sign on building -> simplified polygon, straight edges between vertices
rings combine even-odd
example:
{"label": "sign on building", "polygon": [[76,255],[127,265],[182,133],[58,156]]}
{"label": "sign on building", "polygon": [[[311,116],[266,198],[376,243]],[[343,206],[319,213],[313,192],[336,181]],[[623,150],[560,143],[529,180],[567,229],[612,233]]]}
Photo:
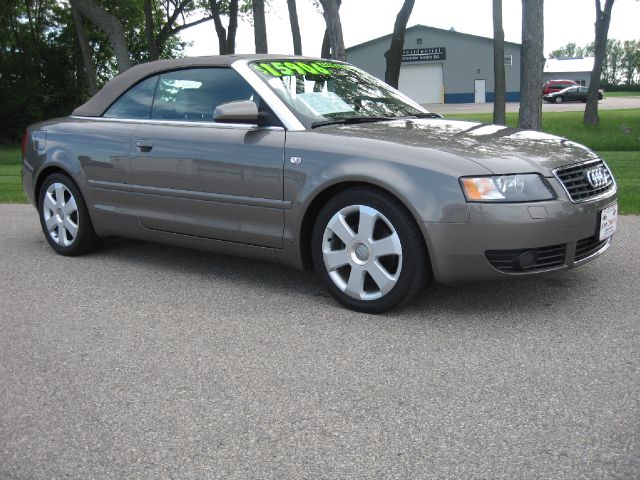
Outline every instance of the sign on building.
{"label": "sign on building", "polygon": [[439,61],[446,60],[446,51],[445,47],[433,47],[431,48],[403,49],[402,53],[402,62],[434,61]]}

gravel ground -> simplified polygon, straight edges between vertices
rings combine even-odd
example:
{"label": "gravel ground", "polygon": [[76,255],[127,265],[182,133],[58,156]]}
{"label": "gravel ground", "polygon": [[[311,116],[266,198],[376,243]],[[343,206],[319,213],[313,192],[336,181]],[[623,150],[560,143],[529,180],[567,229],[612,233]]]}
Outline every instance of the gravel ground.
{"label": "gravel ground", "polygon": [[640,304],[639,273],[640,217],[622,216],[613,246],[607,254],[584,268],[547,277],[510,282],[430,288],[416,304],[388,315],[369,316],[340,309],[324,292],[314,275],[267,263],[117,239],[95,254],[80,258],[57,257],[44,241],[31,206],[1,205],[0,216],[0,479],[108,478],[193,479],[451,478],[464,479],[640,479]]}

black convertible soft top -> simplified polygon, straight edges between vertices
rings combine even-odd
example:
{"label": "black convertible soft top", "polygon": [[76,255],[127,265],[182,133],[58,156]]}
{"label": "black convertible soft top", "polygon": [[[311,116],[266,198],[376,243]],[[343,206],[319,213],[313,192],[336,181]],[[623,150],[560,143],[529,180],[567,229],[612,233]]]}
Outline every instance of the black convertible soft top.
{"label": "black convertible soft top", "polygon": [[285,59],[300,60],[321,60],[316,58],[271,54],[256,55],[258,54],[243,54],[241,55],[223,55],[179,58],[155,61],[137,65],[114,77],[97,93],[85,103],[74,110],[71,115],[94,117],[100,116],[110,107],[112,103],[131,87],[147,77],[165,71],[193,67],[213,67],[228,66],[239,60]]}

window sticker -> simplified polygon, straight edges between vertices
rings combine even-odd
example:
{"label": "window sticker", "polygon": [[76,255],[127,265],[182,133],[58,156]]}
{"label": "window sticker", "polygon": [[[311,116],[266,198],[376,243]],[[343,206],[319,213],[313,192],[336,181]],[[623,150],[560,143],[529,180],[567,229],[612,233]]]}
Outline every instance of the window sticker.
{"label": "window sticker", "polygon": [[317,92],[299,93],[297,96],[315,115],[322,115],[345,112],[353,112],[354,110],[335,93],[325,91],[323,92]]}
{"label": "window sticker", "polygon": [[276,77],[302,75],[310,74],[317,75],[330,75],[332,70],[337,69],[349,69],[353,67],[339,63],[315,61],[310,62],[304,61],[272,61],[270,62],[253,63],[251,66],[257,71],[265,75]]}

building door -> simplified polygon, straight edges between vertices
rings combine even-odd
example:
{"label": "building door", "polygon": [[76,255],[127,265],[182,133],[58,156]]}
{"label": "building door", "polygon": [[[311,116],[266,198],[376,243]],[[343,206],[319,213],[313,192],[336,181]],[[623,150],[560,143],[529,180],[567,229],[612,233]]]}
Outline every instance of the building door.
{"label": "building door", "polygon": [[481,103],[486,103],[486,80],[482,79],[480,80],[476,79],[474,82],[475,86],[475,90],[474,101],[476,104]]}
{"label": "building door", "polygon": [[400,70],[399,85],[399,90],[406,95],[418,103],[422,104],[435,103],[443,103],[442,95],[443,87],[443,73],[442,64],[423,63],[421,64],[410,64],[402,65]]}

